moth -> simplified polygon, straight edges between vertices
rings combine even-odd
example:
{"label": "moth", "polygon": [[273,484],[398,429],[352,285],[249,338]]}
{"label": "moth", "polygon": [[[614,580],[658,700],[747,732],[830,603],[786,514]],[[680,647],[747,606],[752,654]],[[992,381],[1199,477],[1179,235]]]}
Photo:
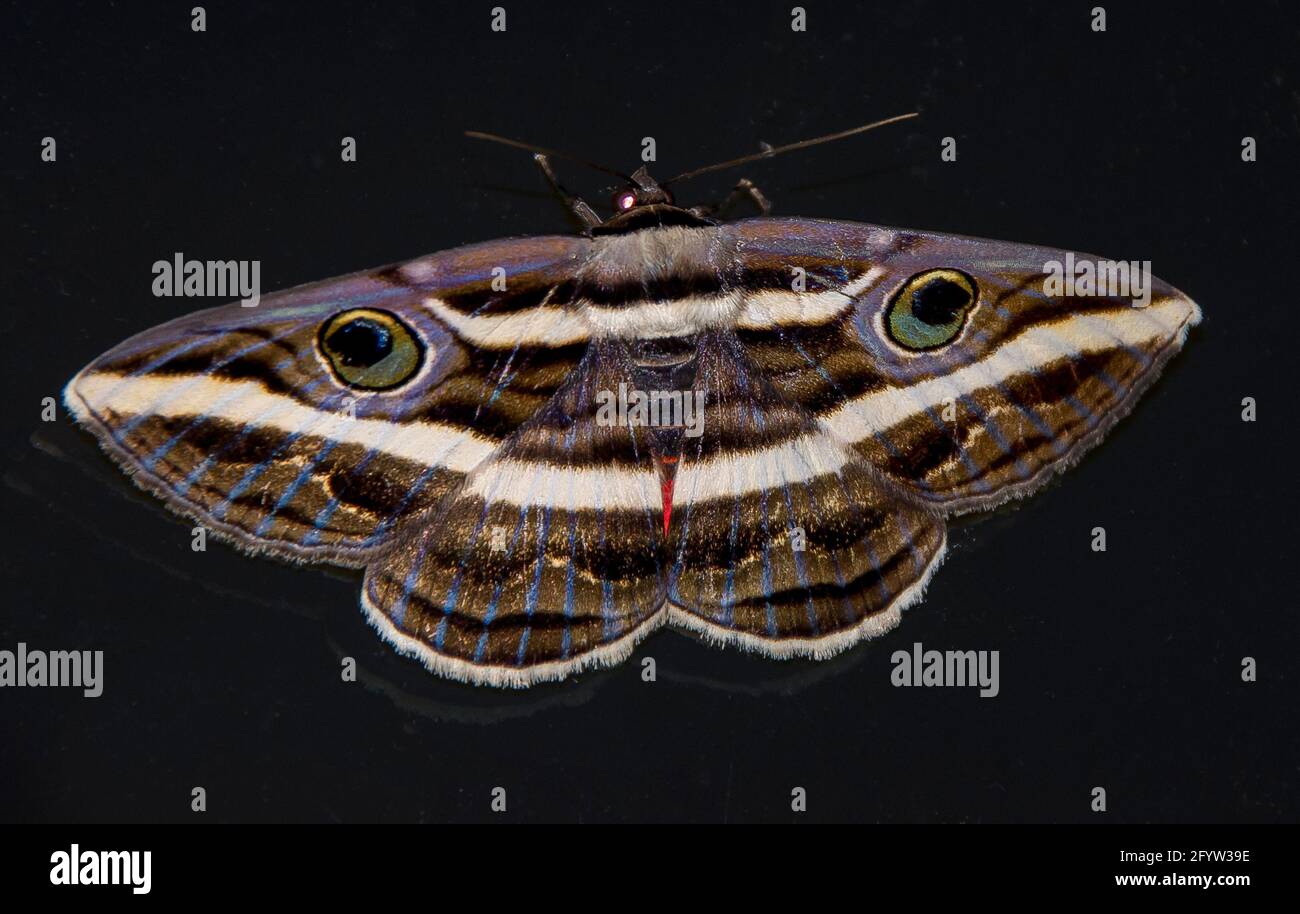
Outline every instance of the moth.
{"label": "moth", "polygon": [[[768,217],[766,199],[747,181],[737,186],[765,215],[724,223],[715,208],[677,206],[669,186],[677,180],[903,119],[895,118],[842,134],[782,147],[656,183],[642,167],[616,193],[612,215],[603,219],[555,180],[550,150],[526,146],[584,229],[580,234],[490,241],[280,292],[247,309],[238,303],[194,313],[137,335],[91,362],[65,387],[65,405],[138,484],[249,552],[364,569],[361,605],[383,638],[436,673],[472,683],[519,687],[622,661],[645,636],[666,623],[766,656],[824,658],[891,629],[922,594],[945,554],[946,518],[1030,494],[1100,441],[1179,350],[1201,311],[1185,294],[1153,277],[1144,308],[1124,294],[1049,294],[1044,265],[1095,259],[1040,247],[839,221]],[[607,408],[618,391],[661,405],[698,404],[689,428],[672,409]]]}

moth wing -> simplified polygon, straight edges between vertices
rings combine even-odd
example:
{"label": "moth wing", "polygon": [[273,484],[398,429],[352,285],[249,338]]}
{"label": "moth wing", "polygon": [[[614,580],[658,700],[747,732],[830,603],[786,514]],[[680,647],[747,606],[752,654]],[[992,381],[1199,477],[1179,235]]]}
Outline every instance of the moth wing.
{"label": "moth wing", "polygon": [[662,501],[659,477],[644,429],[602,420],[599,392],[615,390],[633,374],[618,342],[594,341],[575,372],[545,406],[367,570],[362,600],[373,626],[402,652],[416,656],[431,670],[467,682],[523,687],[538,681],[559,679],[587,667],[616,663],[665,618],[666,554],[661,522]]}
{"label": "moth wing", "polygon": [[[1033,491],[1096,444],[1151,385],[1201,316],[1198,306],[1177,289],[1149,275],[1149,304],[1134,308],[1133,296],[1048,294],[1048,265],[1099,259],[1041,247],[840,222],[797,219],[760,219],[733,224],[741,278],[749,288],[738,329],[747,352],[782,395],[809,411],[831,435],[848,445],[892,480],[947,513],[977,510]],[[955,340],[935,348],[912,352],[894,341],[886,324],[887,311],[911,278],[933,269],[957,270],[974,280],[978,293]],[[802,289],[793,289],[796,267],[803,272]]]}
{"label": "moth wing", "polygon": [[700,435],[686,439],[674,481],[670,536],[674,561],[670,595],[674,622],[721,643],[732,643],[773,656],[828,656],[895,626],[903,609],[918,600],[945,549],[945,524],[935,513],[887,481],[849,447],[824,431],[810,414],[778,393],[731,334],[716,334],[701,342],[695,384],[706,394]]}
{"label": "moth wing", "polygon": [[[265,296],[255,308],[235,303],[185,316],[131,338],[92,362],[67,385],[63,397],[69,409],[138,484],[243,547],[296,559],[359,565],[384,544],[404,520],[439,501],[549,399],[585,348],[585,329],[560,305],[587,248],[584,239],[553,237],[477,245]],[[414,334],[423,356],[411,379],[390,390],[355,390],[339,378],[320,351],[321,328],[334,316],[353,309],[371,309],[395,316]]]}

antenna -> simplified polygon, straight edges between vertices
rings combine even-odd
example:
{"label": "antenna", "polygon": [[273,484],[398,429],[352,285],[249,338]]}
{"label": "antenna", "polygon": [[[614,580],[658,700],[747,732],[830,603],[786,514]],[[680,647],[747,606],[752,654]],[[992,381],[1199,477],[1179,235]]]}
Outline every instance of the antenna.
{"label": "antenna", "polygon": [[629,184],[636,184],[632,177],[622,172],[580,158],[570,154],[484,132],[467,130],[465,136],[498,143],[553,158],[565,159],[620,178]]}
{"label": "antenna", "polygon": [[888,118],[836,133],[764,150],[760,152],[682,173],[660,184],[661,187],[703,174],[771,157],[783,153],[845,138],[919,116],[919,110]]}

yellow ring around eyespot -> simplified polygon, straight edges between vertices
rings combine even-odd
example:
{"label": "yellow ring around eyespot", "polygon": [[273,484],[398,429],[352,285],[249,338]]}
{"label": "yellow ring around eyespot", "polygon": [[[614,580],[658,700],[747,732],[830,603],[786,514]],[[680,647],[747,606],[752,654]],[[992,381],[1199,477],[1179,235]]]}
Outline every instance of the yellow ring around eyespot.
{"label": "yellow ring around eyespot", "polygon": [[[371,309],[354,309],[337,314],[324,323],[318,335],[318,346],[338,379],[349,386],[366,390],[383,390],[398,386],[411,378],[418,371],[425,354],[413,330],[396,316],[388,312]],[[327,344],[333,334],[344,326],[356,320],[367,320],[382,327],[389,335],[392,347],[386,356],[369,366],[349,365]]]}
{"label": "yellow ring around eyespot", "polygon": [[[919,273],[909,279],[892,298],[885,313],[885,325],[891,340],[906,349],[921,351],[937,348],[951,342],[960,332],[970,311],[978,298],[978,289],[973,279],[963,272],[946,268],[938,268]],[[967,301],[951,321],[940,324],[929,324],[914,315],[912,311],[912,300],[914,292],[936,280],[955,283],[967,292]]]}

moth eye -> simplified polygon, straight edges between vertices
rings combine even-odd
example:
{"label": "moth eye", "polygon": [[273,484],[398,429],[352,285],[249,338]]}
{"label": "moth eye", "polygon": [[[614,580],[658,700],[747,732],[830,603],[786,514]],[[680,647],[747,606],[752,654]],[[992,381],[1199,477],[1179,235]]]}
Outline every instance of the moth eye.
{"label": "moth eye", "polygon": [[936,348],[952,341],[959,333],[971,308],[979,295],[974,280],[964,273],[949,269],[934,269],[916,275],[907,281],[890,302],[885,317],[889,335],[893,341],[908,349],[921,350]]}
{"label": "moth eye", "polygon": [[616,194],[614,198],[614,206],[616,210],[621,212],[630,209],[637,204],[637,194],[631,190],[624,190]]}
{"label": "moth eye", "polygon": [[319,344],[337,377],[349,386],[370,390],[381,390],[397,386],[412,377],[419,367],[424,355],[413,331],[394,315],[377,310],[359,309],[339,313],[324,324],[319,335]]}

